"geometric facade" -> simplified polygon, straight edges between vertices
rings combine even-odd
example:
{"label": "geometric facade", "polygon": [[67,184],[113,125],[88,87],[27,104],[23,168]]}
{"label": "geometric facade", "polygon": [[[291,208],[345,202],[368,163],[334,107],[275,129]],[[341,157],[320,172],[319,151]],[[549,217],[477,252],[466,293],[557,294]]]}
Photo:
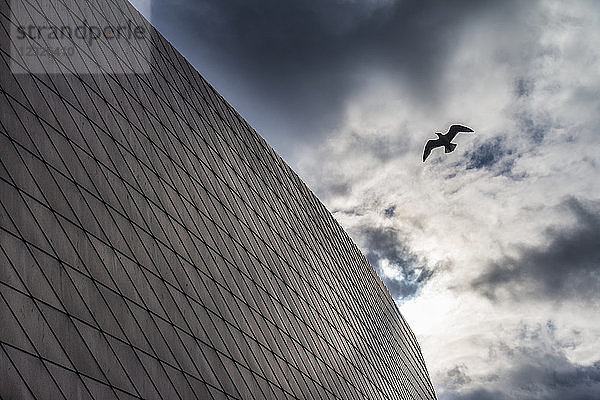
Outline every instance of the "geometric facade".
{"label": "geometric facade", "polygon": [[[1,35],[0,100],[0,398],[181,399],[257,399],[262,398],[367,399],[436,399],[417,341],[377,274],[333,217],[291,169],[173,47],[125,0],[55,1],[21,0],[22,4],[0,2]],[[94,40],[73,34],[79,23],[90,33],[100,28]],[[60,50],[50,55],[49,42],[59,40]],[[61,38],[49,36],[59,28]],[[116,24],[106,30],[106,21]]]}

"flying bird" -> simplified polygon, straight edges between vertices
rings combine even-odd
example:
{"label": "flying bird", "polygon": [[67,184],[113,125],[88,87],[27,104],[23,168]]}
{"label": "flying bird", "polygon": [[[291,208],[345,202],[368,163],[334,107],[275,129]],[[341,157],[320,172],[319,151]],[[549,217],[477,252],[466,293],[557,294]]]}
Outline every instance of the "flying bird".
{"label": "flying bird", "polygon": [[463,132],[475,132],[468,127],[461,125],[455,124],[450,126],[449,130],[446,134],[442,134],[438,132],[434,133],[439,137],[436,139],[431,139],[426,142],[423,155],[423,163],[427,158],[433,149],[439,147],[444,147],[446,153],[453,152],[457,145],[451,142],[458,133]]}

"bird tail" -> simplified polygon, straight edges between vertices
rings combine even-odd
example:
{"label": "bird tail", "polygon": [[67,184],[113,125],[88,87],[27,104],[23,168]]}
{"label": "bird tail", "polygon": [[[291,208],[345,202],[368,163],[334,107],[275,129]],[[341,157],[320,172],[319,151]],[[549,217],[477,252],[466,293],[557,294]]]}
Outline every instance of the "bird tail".
{"label": "bird tail", "polygon": [[449,153],[455,150],[457,144],[451,143],[447,146],[445,146],[445,153]]}

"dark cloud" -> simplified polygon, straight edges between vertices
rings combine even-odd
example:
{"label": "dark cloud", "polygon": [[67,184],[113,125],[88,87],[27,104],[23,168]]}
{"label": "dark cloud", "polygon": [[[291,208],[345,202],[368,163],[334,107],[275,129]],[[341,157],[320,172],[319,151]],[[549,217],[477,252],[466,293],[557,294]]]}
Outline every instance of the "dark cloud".
{"label": "dark cloud", "polygon": [[414,144],[410,136],[406,135],[402,128],[394,132],[385,132],[385,134],[379,134],[361,135],[357,133],[352,133],[348,139],[348,145],[352,148],[364,155],[369,155],[375,160],[381,163],[385,163],[409,151]]}
{"label": "dark cloud", "polygon": [[509,386],[520,392],[518,397],[514,395],[514,399],[557,400],[588,400],[597,399],[600,392],[600,360],[590,365],[580,365],[572,363],[560,352],[541,352],[537,349],[527,349],[528,353],[522,354],[523,358],[514,359],[510,370],[506,373]]}
{"label": "dark cloud", "polygon": [[384,212],[384,216],[390,218],[394,216],[396,208],[396,205],[391,205],[385,209]]}
{"label": "dark cloud", "polygon": [[333,176],[328,180],[326,185],[321,185],[321,189],[319,193],[322,196],[347,196],[350,192],[351,188],[349,183],[344,181],[343,182],[343,177],[337,176]]}
{"label": "dark cloud", "polygon": [[520,78],[515,81],[515,92],[518,98],[519,97],[525,97],[529,96],[533,92],[534,86],[534,82],[532,79]]}
{"label": "dark cloud", "polygon": [[[362,238],[364,245],[363,252],[368,260],[382,279],[394,299],[405,299],[415,295],[420,288],[430,279],[434,271],[430,269],[405,245],[400,233],[396,229],[385,227],[378,228],[368,227],[363,227],[360,231],[357,236]],[[386,277],[382,270],[382,265],[387,262],[391,268],[401,272],[398,279]]]}
{"label": "dark cloud", "polygon": [[600,389],[600,360],[587,366],[571,362],[564,353],[565,346],[555,336],[556,327],[550,321],[546,324],[529,325],[522,323],[514,337],[494,344],[489,349],[488,362],[502,366],[494,371],[494,375],[480,375],[474,370],[472,374],[465,365],[460,364],[446,371],[442,379],[445,391],[439,395],[441,400],[452,399],[486,399],[529,400],[555,400],[596,399]]}
{"label": "dark cloud", "polygon": [[515,296],[520,297],[528,293],[541,297],[558,300],[567,297],[575,297],[585,299],[596,299],[600,289],[600,202],[583,202],[571,197],[562,207],[576,216],[576,224],[568,229],[554,228],[546,230],[547,246],[540,247],[520,246],[517,257],[507,256],[492,263],[484,274],[472,282],[473,287],[490,298],[495,299],[499,292],[505,291]]}
{"label": "dark cloud", "polygon": [[499,391],[498,391],[479,388],[477,389],[465,392],[449,392],[442,396],[440,396],[440,400],[504,400],[509,398],[506,395]]}
{"label": "dark cloud", "polygon": [[524,110],[517,113],[516,118],[519,128],[528,140],[534,144],[539,145],[544,139],[549,131],[552,127],[552,118],[547,113],[538,111],[536,113]]}
{"label": "dark cloud", "polygon": [[459,388],[463,386],[472,382],[472,378],[468,374],[467,368],[463,363],[454,367],[447,371],[445,379],[445,387],[452,388]]}
{"label": "dark cloud", "polygon": [[600,393],[600,360],[589,366],[580,366],[572,365],[564,370],[554,371],[545,375],[545,382],[554,392],[553,394],[545,397],[547,399],[555,398],[556,399],[563,399],[567,400],[572,399],[597,399]]}
{"label": "dark cloud", "polygon": [[506,145],[507,137],[495,137],[493,138],[486,138],[484,142],[478,145],[474,150],[466,152],[465,157],[467,157],[467,169],[494,169],[498,174],[509,175],[511,172],[515,162],[514,155],[515,151]]}
{"label": "dark cloud", "polygon": [[348,96],[374,75],[390,76],[407,87],[413,100],[434,103],[444,100],[439,83],[444,77],[445,61],[460,43],[461,30],[470,23],[484,17],[500,20],[507,25],[528,5],[520,2],[474,1],[385,1],[303,0],[288,2],[277,0],[153,0],[152,5],[152,22],[199,70],[261,132],[274,144],[284,145],[296,136],[305,139],[321,134],[334,124]]}
{"label": "dark cloud", "polygon": [[481,386],[496,387],[495,382],[487,382],[483,381],[481,385],[475,387],[471,386],[462,390],[450,390],[440,394],[440,400],[484,400],[488,399],[499,400],[503,399],[510,400],[596,400],[600,391],[600,361],[588,366],[584,366],[571,363],[563,357],[550,354],[541,353],[538,357],[527,360],[514,360],[509,371],[500,371],[506,377],[502,381],[502,389],[482,389]]}

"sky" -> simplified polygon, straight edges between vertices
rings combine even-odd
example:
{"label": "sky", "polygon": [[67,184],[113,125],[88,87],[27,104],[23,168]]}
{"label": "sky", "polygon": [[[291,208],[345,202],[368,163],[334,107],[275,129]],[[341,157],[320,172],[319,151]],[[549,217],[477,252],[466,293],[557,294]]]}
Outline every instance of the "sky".
{"label": "sky", "polygon": [[[135,0],[136,4],[162,33],[299,174],[351,236],[383,280],[419,340],[439,399],[600,399],[600,29],[600,4],[592,1],[554,1],[270,0]],[[476,132],[456,136],[457,149],[448,155],[438,148],[424,164],[421,159],[424,143],[438,132],[445,132],[451,123],[463,123]]]}

